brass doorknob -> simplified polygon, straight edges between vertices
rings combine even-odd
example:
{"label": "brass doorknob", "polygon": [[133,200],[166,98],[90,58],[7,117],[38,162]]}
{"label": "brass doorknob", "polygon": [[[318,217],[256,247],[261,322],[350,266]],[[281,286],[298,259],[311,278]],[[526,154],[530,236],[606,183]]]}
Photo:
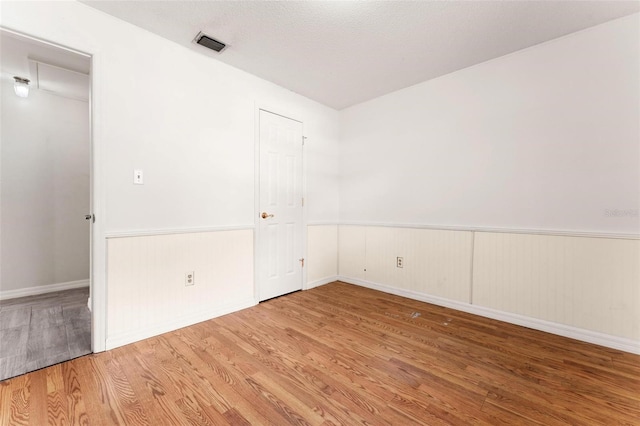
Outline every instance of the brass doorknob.
{"label": "brass doorknob", "polygon": [[262,212],[261,217],[264,219],[271,217],[275,217],[274,216],[273,214],[269,214],[265,212]]}

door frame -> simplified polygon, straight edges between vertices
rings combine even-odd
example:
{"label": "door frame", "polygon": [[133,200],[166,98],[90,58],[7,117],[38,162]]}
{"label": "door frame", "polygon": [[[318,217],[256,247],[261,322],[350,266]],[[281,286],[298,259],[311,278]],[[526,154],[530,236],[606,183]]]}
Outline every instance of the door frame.
{"label": "door frame", "polygon": [[96,221],[92,225],[91,279],[92,347],[93,352],[101,352],[106,350],[107,328],[107,278],[106,274],[107,256],[107,243],[105,235],[106,213],[106,184],[105,169],[106,157],[104,147],[101,121],[97,118],[102,110],[102,80],[104,66],[102,54],[96,49],[92,49],[87,53],[91,56],[90,93],[91,164],[91,209]]}
{"label": "door frame", "polygon": [[[89,247],[90,247],[90,272],[89,277],[90,285],[91,333],[91,346],[92,352],[101,352],[106,350],[106,308],[107,304],[106,289],[106,250],[105,227],[106,220],[105,195],[105,160],[104,145],[102,135],[102,124],[98,118],[102,109],[102,93],[103,57],[96,45],[70,46],[56,40],[29,34],[6,27],[0,25],[0,30],[43,44],[89,57],[91,62],[90,69],[90,98],[88,103],[90,136],[89,141],[90,157],[89,161],[90,173],[90,209],[89,213],[95,215],[95,222],[91,224]],[[90,43],[89,38],[83,43]]]}
{"label": "door frame", "polygon": [[[255,102],[254,109],[254,223],[254,300],[257,305],[260,301],[260,248],[263,237],[260,231],[260,133],[260,112],[263,111],[302,123],[302,132],[305,139],[305,121],[297,114],[293,114],[285,108],[263,103]],[[307,184],[305,144],[302,148],[302,196],[305,201],[302,207],[302,230],[301,234],[302,256],[306,261],[307,255],[307,202],[306,198],[307,188]],[[307,267],[302,267],[301,281],[301,289],[305,291],[307,280]]]}

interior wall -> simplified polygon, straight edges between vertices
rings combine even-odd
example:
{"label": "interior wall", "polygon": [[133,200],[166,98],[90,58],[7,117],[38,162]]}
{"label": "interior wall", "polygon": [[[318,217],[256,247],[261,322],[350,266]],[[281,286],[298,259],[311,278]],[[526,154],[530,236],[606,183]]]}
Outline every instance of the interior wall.
{"label": "interior wall", "polygon": [[[640,354],[640,307],[637,302],[640,273],[640,75],[639,15],[632,15],[499,58],[348,108],[341,113],[339,279],[354,283]],[[469,243],[455,244],[454,236],[469,236]],[[404,257],[404,268],[396,268],[397,256]]]}
{"label": "interior wall", "polygon": [[[102,211],[96,210],[98,235],[94,247],[97,257],[94,285],[104,289],[102,304],[109,294],[139,294],[144,283],[119,275],[109,275],[105,284],[106,266],[120,257],[126,240],[171,233],[184,238],[163,240],[163,250],[178,254],[183,240],[192,232],[227,232],[231,230],[253,230],[257,213],[254,209],[255,159],[255,123],[257,107],[261,107],[301,120],[307,141],[305,148],[306,219],[311,222],[338,222],[338,112],[280,87],[181,46],[77,2],[1,2],[0,21],[3,27],[82,51],[93,55],[93,115],[96,177],[103,192],[96,195]],[[153,290],[158,297],[136,299],[136,310],[151,322],[132,322],[130,332],[139,336],[164,329],[165,320],[154,315],[159,304],[182,306],[192,297],[180,273],[177,279],[160,283]],[[123,343],[119,332],[119,316],[127,314],[130,302],[125,297],[109,300],[103,348]],[[242,275],[222,297],[208,300],[207,313],[223,312],[230,302],[254,293],[253,276]],[[143,252],[128,251],[139,275],[152,274],[158,264]],[[236,266],[254,264],[253,251],[240,250],[226,260]],[[188,310],[177,311],[172,323],[184,326],[196,320]],[[217,280],[204,278],[195,283],[205,295],[217,287]],[[166,257],[166,268],[177,271],[184,268],[177,257]],[[144,185],[133,185],[133,169],[144,171]],[[215,250],[212,240],[206,240],[201,250]],[[100,326],[94,316],[94,336],[99,340]],[[232,234],[241,242],[245,234]],[[102,347],[94,339],[94,349]]]}
{"label": "interior wall", "polygon": [[385,290],[392,288],[400,289],[410,296],[417,295],[429,295],[457,302],[471,303],[471,264],[473,245],[473,233],[466,231],[451,231],[410,228],[397,228],[378,226],[361,226],[339,225],[339,279],[358,284],[383,286]]}
{"label": "interior wall", "polygon": [[[295,94],[75,2],[1,2],[1,23],[5,27],[94,54],[97,76],[94,80],[94,139],[102,153],[97,171],[105,186],[104,229],[108,238],[95,244],[109,246],[109,260],[125,260],[136,267],[131,276],[151,275],[158,262],[147,250],[132,250],[139,238],[156,237],[169,231],[182,238],[161,240],[165,253],[178,253],[193,229],[221,234],[231,228],[254,229],[254,116],[258,105],[304,120],[307,218],[312,227],[343,223],[518,228],[625,234],[637,234],[639,190],[637,14],[405,89],[339,113]],[[155,321],[130,323],[131,332],[167,331],[154,313],[160,304],[184,306],[191,293],[176,271],[176,277],[150,289],[155,298],[136,298],[135,307]],[[120,330],[119,315],[129,312],[127,293],[143,294],[140,280],[110,276],[107,286],[110,294],[125,295],[109,305],[108,328]],[[338,269],[357,271],[359,264],[347,264],[345,259],[364,259],[371,248],[365,240],[344,241],[340,225]],[[253,281],[246,277],[221,299],[212,299],[209,312],[224,312],[226,302],[253,293]],[[253,265],[253,252],[237,250],[231,266]],[[145,186],[132,185],[132,169],[144,170]],[[167,268],[178,271],[185,269],[176,256],[167,256]],[[173,319],[184,326],[196,320],[185,311],[176,311],[182,317]],[[334,267],[328,262],[309,276],[319,279]],[[377,283],[388,291],[403,291],[416,297],[426,294]],[[107,336],[115,345],[127,340],[113,334]],[[196,283],[214,290],[215,280]],[[215,243],[202,242],[204,250],[215,250]],[[241,232],[233,236],[240,246],[245,237]],[[315,233],[315,241],[333,241]],[[363,225],[354,232],[367,231]]]}
{"label": "interior wall", "polygon": [[[409,227],[339,225],[339,279],[348,282],[436,304],[640,354],[640,240],[562,236],[424,229]],[[397,266],[397,257],[403,257],[402,269]]]}
{"label": "interior wall", "polygon": [[477,305],[592,331],[635,341],[636,347],[640,351],[640,240],[477,232],[475,236],[473,267],[473,303]]}
{"label": "interior wall", "polygon": [[307,255],[305,262],[307,269],[306,289],[329,283],[335,281],[338,274],[338,225],[334,224],[326,225],[312,225],[307,227]]}
{"label": "interior wall", "polygon": [[89,194],[89,164],[90,160],[89,105],[85,102],[71,99],[32,89],[27,99],[15,96],[12,81],[2,81],[0,112],[1,131],[0,148],[1,173],[0,232],[1,257],[0,298],[16,297],[37,292],[46,286],[68,284],[88,286],[89,272],[89,225],[83,216],[90,211]]}
{"label": "interior wall", "polygon": [[[247,283],[253,283],[253,233],[251,229],[226,231],[144,236],[132,238],[110,238],[108,242],[109,261],[108,268],[109,282],[117,283],[108,287],[108,303],[109,330],[107,347],[116,347],[189,325],[254,305],[253,287]],[[186,286],[186,271],[193,271],[193,285]]]}
{"label": "interior wall", "polygon": [[637,236],[640,231],[640,122],[639,14],[635,14],[416,85],[342,111],[340,210],[341,223],[408,224],[624,234]]}
{"label": "interior wall", "polygon": [[[107,201],[106,230],[107,234],[145,230],[158,230],[238,225],[254,226],[254,123],[256,106],[266,107],[284,115],[292,115],[304,122],[304,132],[307,137],[307,190],[310,196],[307,212],[309,221],[337,221],[337,168],[338,112],[280,87],[181,46],[77,2],[3,2],[1,23],[7,28],[95,54],[100,68],[94,87],[97,138],[103,142],[106,153],[104,168]],[[133,185],[133,169],[144,171],[144,185]]]}

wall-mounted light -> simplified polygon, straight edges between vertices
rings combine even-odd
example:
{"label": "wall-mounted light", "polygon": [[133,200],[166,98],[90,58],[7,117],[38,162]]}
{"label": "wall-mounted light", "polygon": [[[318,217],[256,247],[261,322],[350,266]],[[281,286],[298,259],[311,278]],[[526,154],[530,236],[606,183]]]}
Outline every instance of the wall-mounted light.
{"label": "wall-mounted light", "polygon": [[29,84],[30,80],[28,79],[23,78],[15,76],[14,77],[14,90],[16,95],[23,98],[27,98],[29,93]]}

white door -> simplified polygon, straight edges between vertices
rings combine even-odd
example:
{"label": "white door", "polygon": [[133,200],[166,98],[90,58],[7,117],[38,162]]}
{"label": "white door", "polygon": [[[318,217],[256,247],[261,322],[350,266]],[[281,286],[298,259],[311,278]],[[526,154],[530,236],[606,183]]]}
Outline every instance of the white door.
{"label": "white door", "polygon": [[302,148],[303,142],[302,123],[267,111],[259,110],[259,148],[260,154],[259,175],[259,196],[258,281],[259,300],[261,301],[302,289],[302,166]]}

